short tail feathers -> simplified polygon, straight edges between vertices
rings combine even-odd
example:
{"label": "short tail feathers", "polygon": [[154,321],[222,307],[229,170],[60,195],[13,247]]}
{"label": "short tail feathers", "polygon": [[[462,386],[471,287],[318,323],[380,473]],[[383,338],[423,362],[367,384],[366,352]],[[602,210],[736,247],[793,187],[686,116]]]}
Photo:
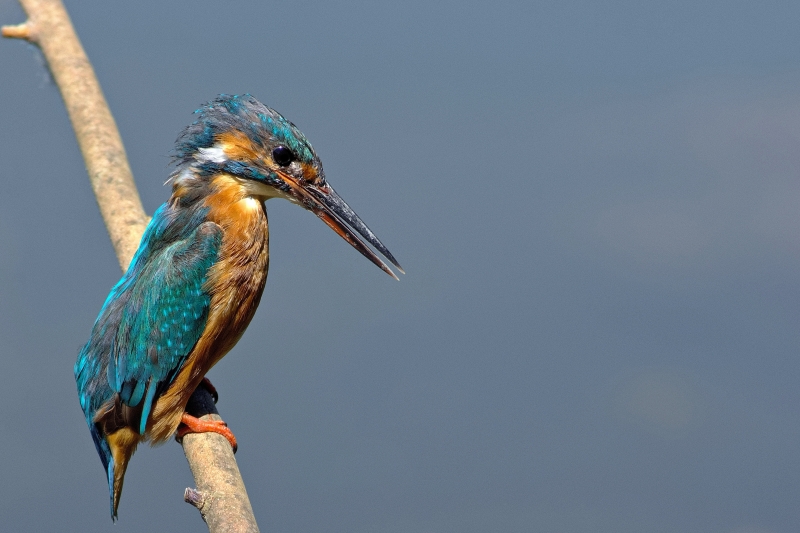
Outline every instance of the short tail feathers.
{"label": "short tail feathers", "polygon": [[112,522],[116,522],[118,517],[117,513],[123,480],[120,476],[119,487],[116,486],[114,468],[113,458],[112,460],[107,468],[107,479],[109,487],[110,507],[110,511]]}
{"label": "short tail feathers", "polygon": [[110,498],[110,509],[112,521],[116,521],[118,508],[126,470],[128,463],[138,444],[141,437],[129,428],[121,429],[110,435],[102,435],[95,424],[90,430],[96,447],[106,471]]}

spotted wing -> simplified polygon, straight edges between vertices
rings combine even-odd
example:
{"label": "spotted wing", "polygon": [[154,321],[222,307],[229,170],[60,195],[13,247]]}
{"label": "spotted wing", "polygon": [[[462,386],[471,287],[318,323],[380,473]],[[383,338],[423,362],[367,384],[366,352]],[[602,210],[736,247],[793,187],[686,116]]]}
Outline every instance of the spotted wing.
{"label": "spotted wing", "polygon": [[214,223],[205,222],[183,239],[179,239],[162,246],[151,245],[152,252],[139,263],[135,276],[118,284],[116,298],[103,308],[111,306],[110,314],[116,316],[117,327],[110,353],[107,375],[109,387],[119,395],[119,400],[133,412],[138,414],[141,407],[137,430],[143,435],[154,400],[172,381],[205,329],[211,297],[205,286],[211,266],[216,262],[221,240],[222,229]]}

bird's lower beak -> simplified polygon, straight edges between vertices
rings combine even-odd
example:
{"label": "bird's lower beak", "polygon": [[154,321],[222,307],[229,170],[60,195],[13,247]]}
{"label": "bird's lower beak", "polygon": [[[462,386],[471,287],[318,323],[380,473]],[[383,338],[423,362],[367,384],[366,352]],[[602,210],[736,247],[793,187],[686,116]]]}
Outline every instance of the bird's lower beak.
{"label": "bird's lower beak", "polygon": [[399,279],[395,274],[359,237],[356,232],[379,252],[403,274],[404,271],[392,254],[363,222],[358,216],[335,191],[332,187],[326,184],[320,187],[308,184],[303,184],[288,176],[282,176],[291,189],[291,193],[300,205],[313,212],[339,235],[373,263],[395,279]]}

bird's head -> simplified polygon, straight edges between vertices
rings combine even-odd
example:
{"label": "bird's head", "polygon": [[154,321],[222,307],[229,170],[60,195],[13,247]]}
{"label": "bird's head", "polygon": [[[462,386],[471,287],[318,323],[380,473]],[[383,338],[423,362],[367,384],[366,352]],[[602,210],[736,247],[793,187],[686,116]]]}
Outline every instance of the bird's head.
{"label": "bird's head", "polygon": [[398,278],[364,242],[368,242],[401,272],[402,268],[388,250],[327,182],[321,163],[309,142],[296,126],[277,112],[248,95],[221,95],[196,111],[198,119],[183,131],[176,142],[175,155],[177,167],[172,177],[178,187],[182,181],[204,180],[223,172],[237,177],[252,196],[264,200],[276,197],[284,198],[314,213],[339,235],[389,275]]}

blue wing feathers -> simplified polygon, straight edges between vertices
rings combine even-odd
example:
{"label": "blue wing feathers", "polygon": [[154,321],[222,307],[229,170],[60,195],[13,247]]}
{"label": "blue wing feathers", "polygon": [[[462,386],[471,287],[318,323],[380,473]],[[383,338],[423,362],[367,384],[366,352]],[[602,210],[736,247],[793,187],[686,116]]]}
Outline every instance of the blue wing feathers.
{"label": "blue wing feathers", "polygon": [[[157,386],[168,385],[205,328],[210,296],[203,288],[209,268],[215,263],[222,232],[214,223],[205,223],[195,230],[187,239],[173,243],[149,259],[139,275],[137,282],[132,286],[129,307],[123,314],[117,333],[115,345],[119,348],[112,354],[117,362],[116,379],[122,402],[131,406],[138,406],[148,382],[147,402],[142,415],[142,428],[148,415]],[[129,383],[134,385],[132,389],[123,387]],[[130,390],[131,394],[122,394]]]}
{"label": "blue wing feathers", "polygon": [[[209,308],[210,296],[205,287],[209,270],[216,261],[222,238],[222,228],[211,222],[203,222],[205,212],[182,212],[166,204],[157,210],[143,237],[142,242],[127,272],[111,291],[95,323],[90,340],[81,352],[75,366],[75,373],[82,407],[90,427],[99,410],[117,394],[123,404],[133,408],[144,402],[137,428],[143,435],[154,398],[170,384],[204,330]],[[102,458],[102,446],[97,445]]]}
{"label": "blue wing feathers", "polygon": [[139,434],[145,434],[147,418],[149,414],[152,407],[152,403],[157,389],[157,385],[156,381],[151,377],[148,384],[147,394],[145,398],[145,402],[143,407],[142,416],[140,421]]}

